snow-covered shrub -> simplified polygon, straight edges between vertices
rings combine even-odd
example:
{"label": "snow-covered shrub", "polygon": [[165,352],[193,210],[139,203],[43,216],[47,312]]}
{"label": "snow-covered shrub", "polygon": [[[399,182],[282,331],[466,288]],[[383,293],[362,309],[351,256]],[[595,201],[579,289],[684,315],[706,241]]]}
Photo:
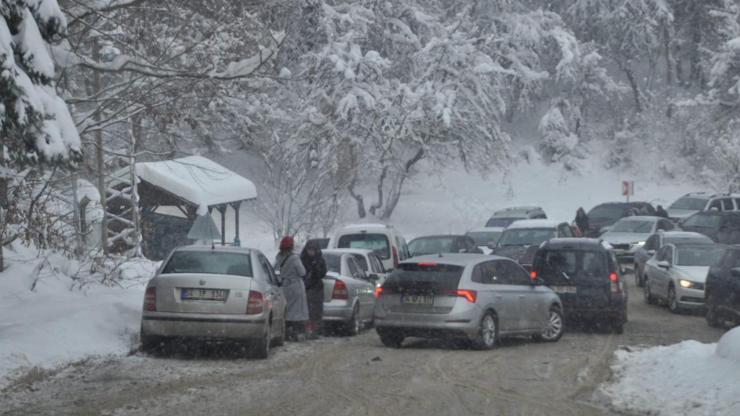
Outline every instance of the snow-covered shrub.
{"label": "snow-covered shrub", "polygon": [[577,170],[577,159],[583,158],[583,154],[579,147],[580,142],[578,136],[572,131],[571,127],[566,118],[566,116],[570,110],[570,104],[565,100],[560,100],[542,118],[539,125],[539,130],[541,137],[540,150],[545,160],[551,163],[560,163],[569,170]]}
{"label": "snow-covered shrub", "polygon": [[724,359],[732,360],[738,364],[740,364],[740,327],[736,327],[723,335],[718,342],[715,353],[718,356]]}

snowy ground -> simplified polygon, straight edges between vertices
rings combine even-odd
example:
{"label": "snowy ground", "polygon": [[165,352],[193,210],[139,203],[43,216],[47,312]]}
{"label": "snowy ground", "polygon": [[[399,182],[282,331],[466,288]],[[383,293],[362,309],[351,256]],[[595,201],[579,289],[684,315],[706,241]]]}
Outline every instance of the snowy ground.
{"label": "snowy ground", "polygon": [[[121,274],[120,286],[109,287],[94,282],[82,283],[92,277],[89,272],[89,266],[77,264],[59,256],[53,255],[40,258],[35,250],[16,245],[5,252],[8,268],[0,276],[3,288],[0,294],[0,388],[8,382],[8,377],[13,377],[32,369],[47,369],[92,356],[128,353],[136,340],[143,296],[143,284],[154,271],[153,264],[147,261],[129,262],[121,265],[115,270]],[[78,275],[80,280],[72,280],[71,275]]]}
{"label": "snowy ground", "polygon": [[631,352],[623,350],[615,352],[616,361],[612,368],[617,381],[602,388],[601,392],[611,406],[620,411],[658,415],[740,415],[740,327],[725,334],[717,344],[706,344],[691,340],[668,346],[654,347]]}

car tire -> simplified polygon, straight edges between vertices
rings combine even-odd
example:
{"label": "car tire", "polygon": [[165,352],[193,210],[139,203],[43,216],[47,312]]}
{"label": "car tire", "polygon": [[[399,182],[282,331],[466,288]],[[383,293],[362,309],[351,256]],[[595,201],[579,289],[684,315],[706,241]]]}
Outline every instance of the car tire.
{"label": "car tire", "polygon": [[550,307],[548,325],[541,333],[534,336],[535,340],[543,342],[556,342],[561,338],[564,333],[565,327],[563,314],[560,308],[556,306]]}
{"label": "car tire", "polygon": [[402,333],[397,331],[384,329],[376,328],[376,330],[384,346],[392,348],[401,348],[402,344],[405,337]]}
{"label": "car tire", "polygon": [[349,321],[344,324],[343,333],[348,336],[355,336],[360,333],[362,328],[362,324],[360,320],[360,312],[359,305],[355,305],[352,315]]}
{"label": "car tire", "polygon": [[150,352],[162,346],[164,342],[164,338],[159,336],[149,335],[145,334],[142,327],[140,330],[140,351],[145,352]]}
{"label": "car tire", "polygon": [[494,313],[488,310],[481,319],[476,336],[471,340],[472,348],[479,350],[489,350],[494,348],[498,340],[498,327],[496,317]]}
{"label": "car tire", "polygon": [[666,300],[668,308],[671,313],[677,314],[681,312],[681,308],[677,301],[675,289],[673,285],[670,285],[668,291],[667,298]]}
{"label": "car tire", "polygon": [[643,287],[643,283],[642,278],[640,275],[638,265],[636,262],[633,266],[634,273],[635,279],[635,283],[637,287]]}
{"label": "car tire", "polygon": [[713,328],[723,328],[724,322],[721,318],[714,303],[714,296],[707,293],[705,301],[705,305],[706,309],[705,318],[708,325]]}
{"label": "car tire", "polygon": [[265,333],[262,339],[257,341],[254,348],[254,357],[258,359],[265,359],[269,358],[270,351],[270,347],[272,342],[272,322],[270,321],[266,326]]}
{"label": "car tire", "polygon": [[623,334],[624,330],[624,322],[623,320],[612,324],[611,327],[612,327],[612,331],[616,334]]}
{"label": "car tire", "polygon": [[279,336],[273,339],[272,346],[277,347],[279,347],[284,346],[287,332],[287,323],[285,318],[286,314],[283,314],[283,317],[281,327],[281,331]]}
{"label": "car tire", "polygon": [[644,298],[646,303],[650,305],[654,305],[658,302],[657,301],[655,297],[652,293],[650,289],[650,285],[646,279],[643,283],[643,292]]}

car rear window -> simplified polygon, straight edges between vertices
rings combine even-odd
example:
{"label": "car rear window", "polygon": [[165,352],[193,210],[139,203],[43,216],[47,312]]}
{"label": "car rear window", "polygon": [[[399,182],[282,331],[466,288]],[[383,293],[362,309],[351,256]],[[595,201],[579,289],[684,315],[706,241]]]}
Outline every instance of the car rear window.
{"label": "car rear window", "polygon": [[214,251],[178,251],[173,254],[164,268],[161,274],[212,274],[231,275],[249,277],[253,276],[251,261],[249,254],[233,253],[226,253]]}
{"label": "car rear window", "polygon": [[379,258],[386,260],[391,257],[390,243],[386,235],[382,234],[359,233],[357,234],[347,234],[340,237],[338,241],[338,248],[367,249],[374,251]]}
{"label": "car rear window", "polygon": [[540,251],[537,255],[535,261],[534,268],[545,281],[548,285],[559,284],[576,284],[578,280],[606,278],[608,269],[608,259],[604,252],[592,250],[583,250],[563,249],[561,250],[550,250]]}
{"label": "car rear window", "polygon": [[499,217],[490,218],[486,224],[486,227],[500,227],[504,228],[507,227],[516,221],[527,218],[523,217],[505,217],[507,218]]}
{"label": "car rear window", "polygon": [[407,290],[416,290],[423,291],[428,290],[436,292],[443,290],[453,290],[457,289],[464,270],[462,266],[426,263],[406,263],[402,264],[391,273],[383,285],[384,288],[392,291]]}
{"label": "car rear window", "polygon": [[339,255],[327,253],[323,253],[323,257],[325,261],[328,272],[341,273],[341,256]]}
{"label": "car rear window", "polygon": [[704,228],[709,229],[715,229],[720,227],[722,219],[719,215],[708,215],[696,214],[686,219],[682,225],[690,227]]}
{"label": "car rear window", "polygon": [[484,232],[470,232],[466,235],[470,237],[475,241],[476,246],[486,246],[490,243],[496,243],[503,232],[499,231],[486,231]]}
{"label": "car rear window", "polygon": [[409,251],[414,255],[432,254],[441,253],[450,253],[456,237],[431,237],[429,238],[421,238],[411,241],[408,245]]}
{"label": "car rear window", "polygon": [[525,246],[538,245],[552,238],[556,237],[556,230],[553,228],[539,228],[535,229],[523,228],[518,229],[511,229],[504,231],[498,242],[498,246]]}

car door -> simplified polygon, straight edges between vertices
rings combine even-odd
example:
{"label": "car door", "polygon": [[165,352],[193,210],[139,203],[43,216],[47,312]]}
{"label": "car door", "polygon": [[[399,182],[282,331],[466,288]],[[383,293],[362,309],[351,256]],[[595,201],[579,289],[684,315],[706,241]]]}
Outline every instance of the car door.
{"label": "car door", "polygon": [[659,247],[660,241],[660,234],[653,234],[646,240],[645,245],[637,250],[635,254],[635,262],[638,270],[634,271],[637,273],[644,273],[645,264],[655,253]]}
{"label": "car door", "polygon": [[357,298],[360,304],[360,311],[361,319],[368,320],[372,315],[375,301],[374,294],[375,286],[368,279],[366,275],[353,256],[347,256],[347,263],[349,275],[352,279],[351,283],[352,287],[351,291]]}
{"label": "car door", "polygon": [[267,293],[265,294],[268,301],[272,303],[273,316],[273,320],[281,323],[285,318],[284,313],[287,306],[287,301],[279,284],[279,281],[271,264],[264,255],[260,254],[258,256],[258,260],[267,281],[268,287]]}
{"label": "car door", "polygon": [[[667,298],[667,293],[670,280],[670,267],[667,269],[656,264],[656,267],[654,268],[650,278],[652,281],[651,289],[653,293],[662,298]],[[672,265],[673,252],[673,245],[666,245],[659,251],[657,257],[658,263],[662,262],[666,262],[670,265]]]}
{"label": "car door", "polygon": [[504,260],[498,260],[494,262],[495,274],[495,283],[498,289],[502,290],[509,298],[507,302],[512,313],[511,322],[511,328],[515,331],[527,331],[530,327],[530,312],[528,308],[528,303],[532,296],[531,289],[531,285],[521,285],[522,280],[517,278],[518,274],[518,270],[522,267],[509,258]]}
{"label": "car door", "polygon": [[656,293],[657,287],[656,283],[660,278],[659,274],[660,268],[658,265],[659,262],[665,259],[665,246],[657,251],[655,255],[646,262],[644,272],[644,277],[647,279],[645,283],[649,288],[652,293]]}
{"label": "car door", "polygon": [[529,273],[520,265],[512,261],[507,261],[506,266],[510,274],[512,284],[517,286],[520,290],[522,294],[519,295],[520,303],[520,316],[526,320],[522,324],[523,330],[541,330],[549,317],[549,305],[547,305],[546,293],[551,292],[543,286],[533,285]]}
{"label": "car door", "polygon": [[519,319],[519,301],[516,287],[510,284],[509,280],[498,267],[500,261],[487,261],[477,265],[472,272],[472,280],[481,285],[479,286],[485,293],[485,298],[492,303],[498,317],[499,330],[506,333],[519,331],[520,326]]}

